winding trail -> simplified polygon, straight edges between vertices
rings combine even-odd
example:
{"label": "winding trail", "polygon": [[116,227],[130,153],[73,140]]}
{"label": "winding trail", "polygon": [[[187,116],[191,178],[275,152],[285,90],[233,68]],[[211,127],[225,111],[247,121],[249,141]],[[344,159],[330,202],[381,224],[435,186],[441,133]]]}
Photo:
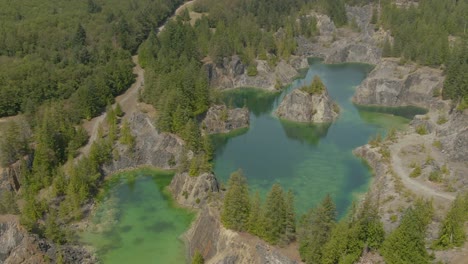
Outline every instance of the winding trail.
{"label": "winding trail", "polygon": [[398,139],[398,141],[390,146],[390,150],[393,155],[391,157],[391,163],[393,168],[396,173],[401,179],[405,186],[416,194],[420,195],[425,196],[440,198],[451,201],[455,199],[455,196],[449,193],[437,190],[415,179],[410,178],[409,175],[410,173],[407,171],[402,159],[401,152],[403,148],[410,145],[414,145],[421,144],[429,142],[433,142],[433,135],[427,135],[423,136],[416,134],[405,135],[405,136]]}
{"label": "winding trail", "polygon": [[[125,93],[121,95],[116,97],[116,103],[114,103],[113,108],[118,102],[126,116],[130,116],[137,110],[138,106],[138,99],[139,93],[141,89],[144,85],[144,71],[139,64],[138,59],[138,55],[132,56],[132,60],[135,65],[132,72],[136,75],[136,80],[131,86]],[[90,136],[88,142],[85,146],[81,148],[80,152],[80,156],[89,154],[90,146],[96,141],[100,125],[102,124],[106,117],[106,113],[105,112],[98,116],[89,120],[85,120],[83,124],[83,128],[87,131],[88,135]],[[172,19],[178,15],[186,8],[193,4],[197,0],[191,0],[179,6],[171,17],[167,19],[165,23],[158,28],[158,34],[162,31],[167,23]],[[153,124],[147,120],[153,128],[154,128]]]}

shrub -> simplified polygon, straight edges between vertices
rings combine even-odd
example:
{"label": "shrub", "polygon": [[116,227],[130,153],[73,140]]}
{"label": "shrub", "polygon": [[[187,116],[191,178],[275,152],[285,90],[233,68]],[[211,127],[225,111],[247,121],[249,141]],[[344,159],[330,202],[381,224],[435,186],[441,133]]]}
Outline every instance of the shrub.
{"label": "shrub", "polygon": [[416,127],[416,133],[418,133],[420,135],[424,135],[428,134],[428,133],[427,129],[425,125],[418,125],[420,126]]}
{"label": "shrub", "polygon": [[250,76],[256,76],[258,73],[256,65],[252,64],[250,64],[247,68],[247,75]]}
{"label": "shrub", "polygon": [[428,180],[432,182],[436,182],[438,183],[442,181],[442,177],[440,171],[432,171],[429,176]]}
{"label": "shrub", "polygon": [[440,125],[444,124],[448,121],[446,116],[442,115],[438,117],[437,124]]}
{"label": "shrub", "polygon": [[416,166],[410,174],[409,176],[412,178],[415,178],[421,175],[421,168],[420,166]]}

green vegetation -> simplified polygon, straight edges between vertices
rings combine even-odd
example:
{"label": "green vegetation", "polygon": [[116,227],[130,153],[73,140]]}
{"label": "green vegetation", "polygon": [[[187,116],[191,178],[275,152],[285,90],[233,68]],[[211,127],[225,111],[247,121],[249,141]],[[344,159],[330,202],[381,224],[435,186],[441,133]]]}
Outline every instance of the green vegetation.
{"label": "green vegetation", "polygon": [[426,201],[417,200],[413,207],[407,209],[403,217],[399,226],[386,238],[381,247],[380,252],[387,263],[430,263],[431,258],[426,250],[425,241],[426,229],[432,218],[433,211],[432,204]]}
{"label": "green vegetation", "polygon": [[249,192],[246,179],[242,172],[243,171],[235,171],[230,177],[228,184],[228,190],[225,195],[223,209],[221,215],[221,220],[223,224],[226,228],[232,229],[238,231],[244,231],[247,229],[247,225],[250,211]]}
{"label": "green vegetation", "polygon": [[430,173],[428,177],[429,181],[433,182],[437,182],[438,183],[442,181],[442,176],[440,171],[436,170]]}
{"label": "green vegetation", "polygon": [[412,178],[415,178],[420,176],[422,172],[421,167],[422,166],[416,165],[413,169],[409,176]]}
{"label": "green vegetation", "polygon": [[291,190],[285,193],[279,184],[274,184],[266,199],[265,204],[262,203],[258,192],[253,199],[249,197],[249,192],[246,180],[241,171],[238,171],[231,174],[228,184],[228,189],[224,201],[223,209],[221,215],[221,221],[225,227],[238,231],[247,231],[252,234],[256,235],[272,244],[276,244],[287,245],[295,239],[296,227],[296,219],[294,205],[294,198]]}
{"label": "green vegetation", "polygon": [[198,251],[196,251],[194,256],[192,260],[192,264],[204,264],[204,259],[200,252]]}
{"label": "green vegetation", "polygon": [[[390,29],[394,38],[393,46],[386,40],[383,46],[383,55],[386,56],[402,57],[406,60],[411,60],[423,65],[437,66],[445,63],[445,69],[446,77],[442,94],[445,99],[452,99],[459,104],[459,109],[464,110],[468,105],[468,83],[466,82],[468,70],[468,50],[466,30],[466,15],[468,12],[468,3],[465,1],[450,1],[424,0],[418,1],[418,6],[411,5],[409,8],[398,8],[391,0],[382,1],[382,10],[379,24],[385,28]],[[449,37],[457,36],[457,39],[454,43],[455,48],[450,48]]]}
{"label": "green vegetation", "polygon": [[322,94],[326,89],[326,88],[319,76],[315,75],[317,76],[314,76],[313,80],[310,86],[305,86],[301,88],[300,89],[312,95],[317,94]]}
{"label": "green vegetation", "polygon": [[150,0],[140,0],[129,2],[120,0],[88,1],[75,2],[46,0],[39,3],[29,0],[22,0],[18,2],[1,1],[0,6],[2,21],[0,47],[0,116],[14,115],[18,113],[33,113],[43,102],[51,100],[66,100],[68,107],[74,108],[73,118],[87,118],[97,115],[108,103],[113,101],[113,97],[123,92],[133,81],[131,56],[150,31],[162,22],[180,2],[164,0],[155,2]]}
{"label": "green vegetation", "polygon": [[416,127],[416,133],[418,133],[420,135],[427,135],[428,133],[427,129],[425,125],[420,125]]}
{"label": "green vegetation", "polygon": [[462,195],[458,195],[452,204],[451,208],[443,221],[441,228],[439,232],[439,238],[434,242],[433,247],[440,249],[444,249],[462,246],[466,239],[466,233],[465,235],[464,225],[468,220],[468,195],[466,193]]}

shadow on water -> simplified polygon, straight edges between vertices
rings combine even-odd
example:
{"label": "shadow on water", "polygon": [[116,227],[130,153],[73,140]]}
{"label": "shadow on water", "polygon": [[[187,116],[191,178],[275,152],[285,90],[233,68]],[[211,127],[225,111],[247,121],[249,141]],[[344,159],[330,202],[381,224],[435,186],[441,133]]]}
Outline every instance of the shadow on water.
{"label": "shadow on water", "polygon": [[299,123],[280,119],[280,122],[287,137],[291,139],[296,140],[303,144],[317,145],[320,141],[320,139],[326,137],[328,130],[332,123],[319,124]]}
{"label": "shadow on water", "polygon": [[413,106],[393,107],[370,106],[354,105],[359,111],[360,116],[365,118],[366,116],[362,113],[370,112],[388,114],[402,117],[408,119],[413,119],[415,115],[422,115],[426,114],[429,110],[422,108]]}
{"label": "shadow on water", "polygon": [[258,117],[259,115],[270,113],[273,109],[274,105],[273,102],[280,96],[281,92],[270,92],[259,89],[251,88],[242,88],[238,89],[227,91],[223,93],[223,102],[230,107],[237,107],[235,108],[247,107],[252,114]]}

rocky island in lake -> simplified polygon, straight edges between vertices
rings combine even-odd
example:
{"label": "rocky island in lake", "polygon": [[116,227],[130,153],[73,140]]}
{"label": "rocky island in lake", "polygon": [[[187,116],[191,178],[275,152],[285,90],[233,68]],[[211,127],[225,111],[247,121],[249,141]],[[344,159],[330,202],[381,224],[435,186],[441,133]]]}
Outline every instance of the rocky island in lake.
{"label": "rocky island in lake", "polygon": [[312,123],[328,123],[333,121],[339,116],[339,106],[331,99],[325,86],[318,76],[315,76],[311,86],[305,86],[292,92],[284,97],[284,98],[276,111],[276,115],[280,118],[286,119],[297,122]]}

